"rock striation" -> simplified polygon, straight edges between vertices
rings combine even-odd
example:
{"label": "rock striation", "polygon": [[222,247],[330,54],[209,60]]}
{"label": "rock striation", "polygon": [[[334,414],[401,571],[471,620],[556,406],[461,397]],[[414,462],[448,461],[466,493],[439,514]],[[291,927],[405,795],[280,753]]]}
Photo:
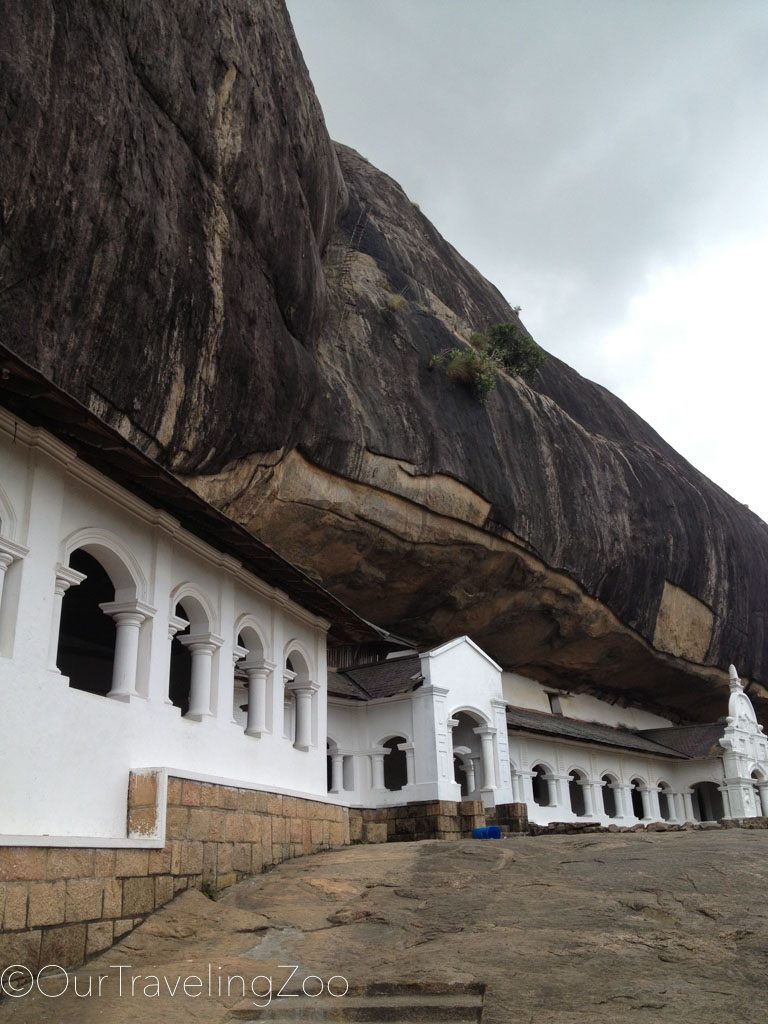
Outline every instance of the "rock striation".
{"label": "rock striation", "polygon": [[468,632],[506,667],[564,687],[656,702],[689,717],[711,718],[724,712],[728,662],[736,662],[759,706],[768,694],[768,526],[687,463],[620,400],[550,355],[531,386],[505,375],[485,406],[431,365],[432,356],[466,342],[471,332],[518,317],[503,297],[445,241],[394,181],[352,150],[331,143],[282,0],[80,4],[67,0],[44,0],[32,5],[11,5],[0,24],[0,79],[5,117],[1,142],[0,313],[3,341],[224,510],[368,617],[423,644]]}

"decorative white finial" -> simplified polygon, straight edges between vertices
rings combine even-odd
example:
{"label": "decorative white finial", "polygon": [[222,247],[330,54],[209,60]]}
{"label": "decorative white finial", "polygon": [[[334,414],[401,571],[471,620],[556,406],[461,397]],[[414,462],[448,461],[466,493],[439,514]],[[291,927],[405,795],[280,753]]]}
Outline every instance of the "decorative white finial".
{"label": "decorative white finial", "polygon": [[737,669],[732,663],[729,667],[729,682],[730,690],[734,692],[742,689]]}

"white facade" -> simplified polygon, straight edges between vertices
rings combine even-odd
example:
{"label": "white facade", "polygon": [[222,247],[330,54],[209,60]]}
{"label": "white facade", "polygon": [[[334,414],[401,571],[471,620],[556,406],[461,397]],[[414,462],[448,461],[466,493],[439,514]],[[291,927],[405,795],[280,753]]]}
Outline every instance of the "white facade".
{"label": "white facade", "polygon": [[[257,782],[266,789],[325,795],[326,681],[326,624],[183,529],[168,515],[150,507],[91,468],[46,432],[29,428],[0,410],[0,564],[5,571],[0,609],[0,754],[0,831],[6,836],[61,835],[95,837],[124,837],[128,772],[159,765],[226,779]],[[68,590],[82,584],[83,575],[68,567],[75,551],[86,551],[102,565],[114,584],[114,601],[100,611],[117,621],[112,689],[108,697],[75,689],[55,665],[60,618]],[[181,630],[191,655],[191,702],[186,716],[169,702],[169,667],[172,637]],[[259,700],[254,702],[249,729],[235,705],[234,664],[241,661]],[[186,621],[175,614],[180,604],[187,613]]]}
{"label": "white facade", "polygon": [[[326,639],[328,624],[180,526],[178,522],[90,467],[53,436],[0,412],[0,843],[61,842],[67,839],[125,840],[128,773],[151,768],[356,806],[373,807],[423,800],[481,799],[487,807],[523,801],[535,822],[583,820],[626,825],[657,820],[682,821],[711,816],[742,817],[768,812],[768,744],[734,672],[721,753],[697,760],[628,750],[599,743],[507,728],[507,706],[630,730],[665,729],[673,723],[641,708],[622,708],[585,696],[552,695],[536,681],[505,672],[465,636],[409,659],[407,685],[390,696],[366,701],[328,694]],[[93,627],[64,646],[72,610]],[[109,678],[98,693],[74,676],[96,676],[108,663]],[[106,592],[92,608],[76,597],[94,590],[100,572]],[[100,638],[105,622],[109,626],[110,650]],[[64,662],[78,667],[68,675],[60,670]]]}

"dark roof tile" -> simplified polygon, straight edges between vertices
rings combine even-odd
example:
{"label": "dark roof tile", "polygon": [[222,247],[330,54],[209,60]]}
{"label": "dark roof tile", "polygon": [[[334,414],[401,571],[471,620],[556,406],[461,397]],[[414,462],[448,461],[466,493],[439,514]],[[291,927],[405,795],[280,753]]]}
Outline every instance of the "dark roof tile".
{"label": "dark roof tile", "polygon": [[598,723],[585,722],[563,716],[516,707],[507,707],[507,723],[512,729],[540,733],[570,739],[669,757],[687,757],[685,753],[664,745],[642,733]]}

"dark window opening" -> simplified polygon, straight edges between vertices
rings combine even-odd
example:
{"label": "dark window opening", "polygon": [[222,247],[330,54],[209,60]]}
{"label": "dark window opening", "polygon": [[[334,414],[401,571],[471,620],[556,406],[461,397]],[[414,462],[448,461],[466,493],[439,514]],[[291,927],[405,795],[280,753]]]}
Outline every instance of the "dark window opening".
{"label": "dark window opening", "polygon": [[115,647],[116,629],[112,618],[101,610],[99,604],[114,601],[114,587],[110,578],[99,562],[85,551],[79,550],[73,553],[69,563],[71,568],[86,575],[86,579],[76,586],[69,587],[63,596],[58,648],[56,662],[61,672],[69,678],[69,685],[73,688],[94,694],[105,695],[111,690]]}
{"label": "dark window opening", "polygon": [[545,777],[548,773],[542,765],[538,765],[533,768],[532,781],[532,786],[534,802],[539,806],[545,807],[551,805],[549,782]]}
{"label": "dark window opening", "polygon": [[[190,652],[180,641],[180,636],[189,636],[189,625],[184,630],[176,634],[172,640],[169,677],[169,698],[174,706],[180,709],[183,717],[189,709],[192,665],[192,658]],[[188,618],[182,605],[178,604],[175,609],[175,615],[186,620]]]}
{"label": "dark window opening", "polygon": [[602,788],[603,809],[605,814],[611,818],[615,818],[617,815],[616,794],[614,789],[612,788],[610,779],[604,778],[605,785]]}
{"label": "dark window opening", "polygon": [[401,790],[407,783],[407,760],[405,751],[397,750],[398,745],[406,742],[405,737],[396,737],[386,741],[383,745],[388,752],[384,757],[384,783],[387,790],[394,791]]}
{"label": "dark window opening", "polygon": [[584,816],[586,813],[584,790],[581,782],[583,777],[577,773],[569,782],[569,791],[570,803],[572,812],[578,816]]}
{"label": "dark window opening", "polygon": [[631,790],[631,796],[633,813],[638,819],[642,819],[645,813],[644,810],[642,796],[640,789],[636,787],[638,783],[634,783]]}

